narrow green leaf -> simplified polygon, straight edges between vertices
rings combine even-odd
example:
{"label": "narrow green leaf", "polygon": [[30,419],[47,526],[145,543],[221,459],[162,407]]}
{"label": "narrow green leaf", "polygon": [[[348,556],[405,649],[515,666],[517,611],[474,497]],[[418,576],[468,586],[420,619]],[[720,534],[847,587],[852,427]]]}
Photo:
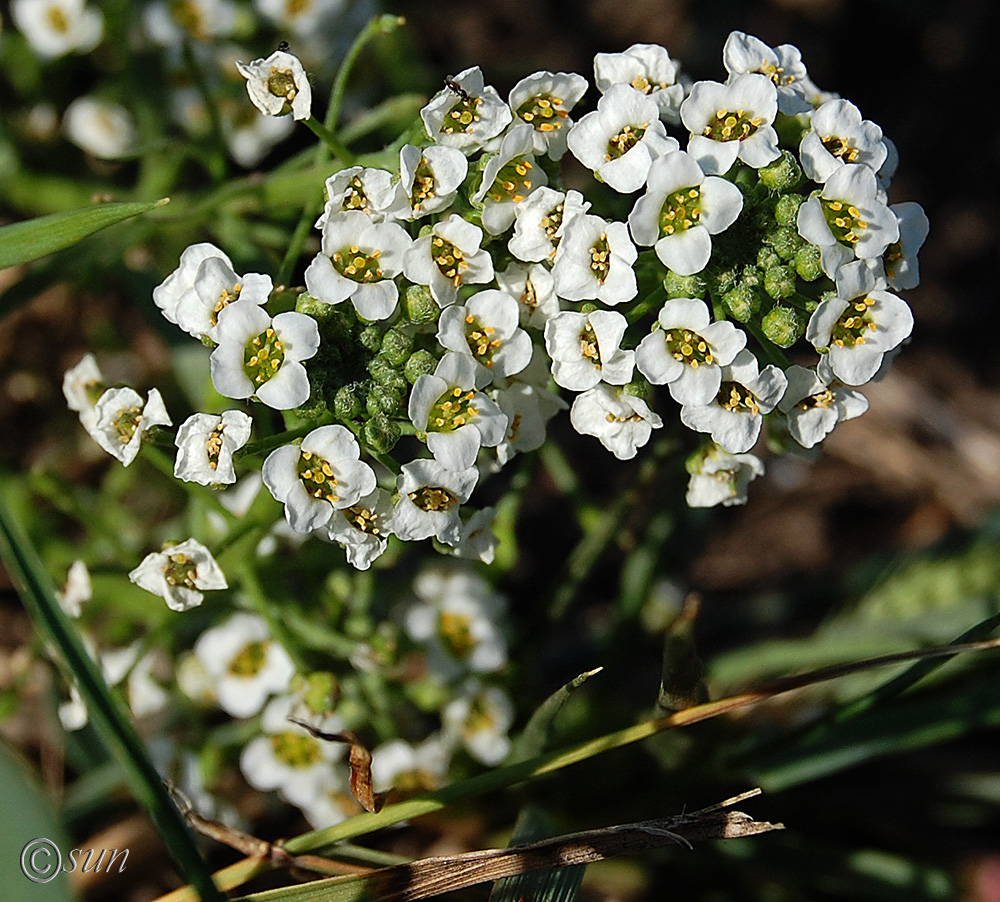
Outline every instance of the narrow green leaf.
{"label": "narrow green leaf", "polygon": [[[586,868],[585,864],[554,869],[539,870],[504,878],[495,882],[488,902],[518,902],[525,899],[534,902],[572,902],[576,897]],[[529,802],[521,810],[509,846],[521,845],[556,834],[552,818],[539,806]]]}
{"label": "narrow green leaf", "polygon": [[28,262],[73,245],[89,235],[107,227],[169,203],[168,197],[155,202],[141,203],[107,203],[11,224],[0,227],[0,268]]}
{"label": "narrow green leaf", "polygon": [[[555,719],[570,695],[590,678],[601,672],[602,666],[581,674],[555,691],[535,710],[524,729],[514,742],[512,752],[508,760],[511,764],[542,753],[548,745],[552,735]],[[531,839],[540,838],[532,835]]]}
{"label": "narrow green leaf", "polygon": [[33,544],[10,513],[4,500],[0,497],[0,558],[35,625],[45,639],[58,649],[69,674],[73,677],[86,704],[91,720],[106,746],[121,765],[130,788],[137,801],[147,810],[164,841],[186,877],[197,889],[203,900],[222,900],[208,870],[180,813],[172,801],[121,703],[109,691],[95,662],[83,645],[75,628],[56,599],[54,588]]}

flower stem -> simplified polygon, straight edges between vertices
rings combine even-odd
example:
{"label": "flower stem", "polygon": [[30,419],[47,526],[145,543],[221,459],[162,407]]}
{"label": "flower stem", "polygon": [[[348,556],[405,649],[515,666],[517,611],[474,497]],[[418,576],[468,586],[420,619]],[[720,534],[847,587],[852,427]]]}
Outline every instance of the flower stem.
{"label": "flower stem", "polygon": [[355,155],[347,149],[332,131],[311,115],[309,118],[301,120],[326,146],[341,162],[347,165],[352,165],[355,159]]}

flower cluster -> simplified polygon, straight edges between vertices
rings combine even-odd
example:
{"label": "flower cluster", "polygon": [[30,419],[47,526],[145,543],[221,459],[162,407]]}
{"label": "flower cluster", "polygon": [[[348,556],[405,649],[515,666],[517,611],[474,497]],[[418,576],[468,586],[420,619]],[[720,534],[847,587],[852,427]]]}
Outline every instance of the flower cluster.
{"label": "flower cluster", "polygon": [[[571,425],[622,459],[632,458],[665,423],[670,397],[679,407],[679,423],[704,437],[688,461],[691,506],[741,503],[764,463],[753,454],[766,425],[773,449],[813,448],[840,422],[863,413],[868,404],[857,388],[880,374],[913,327],[911,312],[894,291],[917,284],[916,253],[928,231],[917,204],[888,205],[886,191],[895,156],[889,140],[849,102],[820,92],[809,79],[798,52],[734,31],[723,50],[727,81],[681,82],[678,65],[661,46],[640,45],[595,59],[596,109],[577,115],[588,81],[578,74],[537,72],[517,82],[505,101],[473,67],[450,79],[420,113],[424,137],[401,148],[395,169],[358,165],[336,171],[326,180],[326,206],[317,222],[320,250],[304,269],[304,289],[276,291],[267,274],[237,274],[225,253],[209,244],[190,246],[153,298],[167,319],[211,346],[211,377],[219,395],[296,413],[312,427],[262,460],[263,479],[295,533],[317,533],[343,546],[352,565],[367,569],[393,536],[405,542],[431,538],[457,556],[492,560],[491,512],[467,507],[480,478],[544,443],[549,419],[568,406]],[[146,427],[170,422],[155,390],[145,404],[131,389],[111,389],[91,409],[85,386],[98,381],[85,369],[67,395],[98,442],[128,464]],[[177,476],[206,484],[234,481],[233,457],[250,436],[247,413],[193,416],[177,432]],[[255,103],[266,113],[307,115],[297,108],[309,85],[296,58],[281,52],[241,69]],[[569,152],[613,192],[633,196],[625,222],[602,217],[593,205],[614,196],[599,188],[591,200],[562,186],[559,161]]]}

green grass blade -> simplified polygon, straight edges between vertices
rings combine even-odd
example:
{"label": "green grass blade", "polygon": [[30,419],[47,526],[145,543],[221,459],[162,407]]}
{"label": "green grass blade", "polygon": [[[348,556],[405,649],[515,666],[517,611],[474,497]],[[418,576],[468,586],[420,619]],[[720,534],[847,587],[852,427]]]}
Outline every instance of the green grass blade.
{"label": "green grass blade", "polygon": [[31,261],[71,246],[95,232],[166,204],[169,200],[165,198],[155,202],[139,203],[107,203],[37,218],[0,227],[0,269]]}
{"label": "green grass blade", "polygon": [[10,513],[5,502],[0,497],[0,558],[41,635],[58,649],[64,663],[76,681],[93,723],[105,744],[121,766],[134,797],[149,813],[158,831],[186,877],[197,889],[203,900],[223,901],[180,813],[170,798],[126,712],[116,698],[110,693],[96,664],[84,647],[75,628],[57,601],[52,583],[32,543]]}

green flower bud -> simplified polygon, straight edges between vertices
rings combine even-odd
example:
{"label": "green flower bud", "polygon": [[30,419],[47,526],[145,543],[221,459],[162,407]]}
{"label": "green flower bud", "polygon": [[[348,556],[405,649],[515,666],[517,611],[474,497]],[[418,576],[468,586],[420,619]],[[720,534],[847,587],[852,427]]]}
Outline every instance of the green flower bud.
{"label": "green flower bud", "polygon": [[682,276],[669,269],[663,280],[663,286],[669,298],[690,298],[699,299],[703,298],[706,292],[706,285],[704,280],[700,275]]}
{"label": "green flower bud", "polygon": [[775,266],[765,271],[764,288],[768,295],[775,299],[787,298],[794,294],[796,289],[796,275],[793,269],[787,266]]}
{"label": "green flower bud", "polygon": [[797,252],[805,243],[795,228],[784,226],[774,230],[765,239],[767,244],[773,248],[782,259],[787,262],[793,260]]}
{"label": "green flower bud", "polygon": [[386,372],[380,382],[383,387],[394,394],[401,399],[406,395],[409,389],[409,384],[401,370],[397,368],[390,371]]}
{"label": "green flower bud", "polygon": [[397,366],[402,365],[412,352],[414,339],[411,334],[399,328],[391,328],[383,337],[381,349],[381,354],[385,355],[390,362]]}
{"label": "green flower bud", "polygon": [[776,266],[780,266],[782,262],[781,258],[773,248],[765,245],[758,252],[756,260],[757,265],[761,270],[766,271]]}
{"label": "green flower bud", "polygon": [[377,453],[389,453],[400,437],[399,427],[383,414],[377,414],[364,425],[362,432],[365,443]]}
{"label": "green flower bud", "polygon": [[306,292],[301,292],[296,300],[294,307],[294,311],[308,315],[316,319],[318,323],[325,323],[335,312],[336,306],[321,301],[311,296]]}
{"label": "green flower bud", "polygon": [[338,419],[345,421],[353,420],[362,415],[364,410],[366,393],[362,384],[356,382],[341,387],[337,390],[334,400],[334,412]]}
{"label": "green flower bud", "polygon": [[739,322],[747,322],[759,311],[761,304],[761,298],[758,290],[743,283],[738,283],[735,288],[723,295],[722,300],[727,311]]}
{"label": "green flower bud", "polygon": [[372,384],[369,390],[366,405],[369,416],[374,417],[380,414],[390,415],[399,412],[400,395],[380,383],[376,382]]}
{"label": "green flower bud", "polygon": [[372,323],[363,328],[360,334],[359,338],[361,345],[373,354],[377,354],[380,349],[382,340],[382,331],[378,324]]}
{"label": "green flower bud", "polygon": [[804,244],[796,253],[794,260],[796,272],[805,282],[813,282],[823,274],[821,264],[821,252],[819,247],[809,244]]}
{"label": "green flower bud", "polygon": [[624,393],[642,400],[651,405],[653,398],[653,389],[651,383],[640,377],[623,386]]}
{"label": "green flower bud", "polygon": [[433,373],[439,360],[430,352],[422,349],[413,353],[406,362],[403,370],[406,380],[412,385],[420,375]]}
{"label": "green flower bud", "polygon": [[747,265],[743,270],[740,276],[739,283],[751,288],[755,288],[761,286],[763,282],[763,272],[757,267],[753,265]]}
{"label": "green flower bud", "polygon": [[792,153],[785,150],[777,160],[759,170],[758,173],[761,183],[772,190],[783,191],[793,189],[799,185],[804,177],[802,169]]}
{"label": "green flower bud", "polygon": [[796,228],[797,224],[798,211],[805,200],[803,196],[796,194],[783,194],[778,199],[775,208],[775,218],[779,225]]}
{"label": "green flower bud", "polygon": [[380,353],[368,361],[367,368],[372,377],[375,381],[380,383],[384,381],[395,368],[392,363],[388,360],[384,354]]}
{"label": "green flower bud", "polygon": [[792,308],[776,305],[762,318],[761,327],[764,335],[774,344],[782,348],[791,347],[805,332],[807,320],[800,312]]}
{"label": "green flower bud", "polygon": [[406,315],[410,322],[419,325],[423,325],[437,322],[441,309],[431,296],[428,287],[413,285],[406,289],[404,300]]}

